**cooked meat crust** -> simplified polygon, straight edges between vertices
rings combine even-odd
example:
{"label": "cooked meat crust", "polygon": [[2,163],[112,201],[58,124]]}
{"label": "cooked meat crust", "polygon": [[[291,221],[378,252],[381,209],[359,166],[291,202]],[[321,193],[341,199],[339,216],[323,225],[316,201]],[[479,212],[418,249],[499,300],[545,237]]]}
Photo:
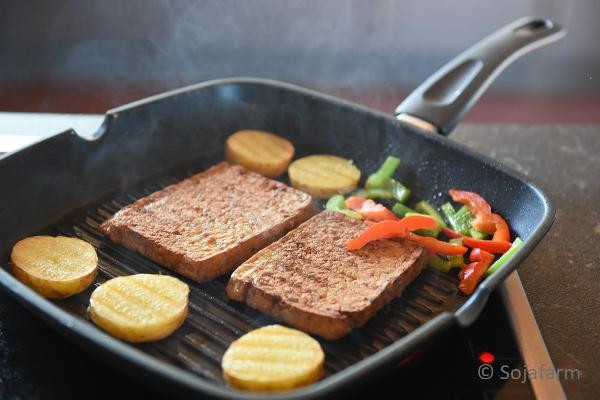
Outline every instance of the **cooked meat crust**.
{"label": "cooked meat crust", "polygon": [[358,251],[349,252],[346,248],[346,242],[368,228],[366,223],[332,211],[324,211],[301,225],[276,242],[261,250],[234,271],[227,286],[227,294],[231,299],[244,302],[252,307],[282,320],[302,330],[330,339],[337,339],[347,334],[353,327],[362,325],[387,303],[401,294],[405,287],[417,277],[427,264],[427,252],[423,247],[410,241],[398,240],[381,240],[370,243]]}
{"label": "cooked meat crust", "polygon": [[237,166],[222,162],[203,172],[156,192],[125,207],[101,225],[101,229],[113,241],[135,250],[158,263],[196,281],[205,281],[224,274],[259,250],[276,240],[314,214],[314,207],[311,197],[305,193]]}

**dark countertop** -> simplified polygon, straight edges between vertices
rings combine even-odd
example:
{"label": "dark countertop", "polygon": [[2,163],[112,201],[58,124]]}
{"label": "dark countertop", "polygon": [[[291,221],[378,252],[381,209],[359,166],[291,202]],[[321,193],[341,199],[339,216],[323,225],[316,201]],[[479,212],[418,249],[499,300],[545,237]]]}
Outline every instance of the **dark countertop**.
{"label": "dark countertop", "polygon": [[600,346],[600,262],[598,258],[600,252],[600,126],[540,126],[474,125],[462,124],[451,134],[451,138],[500,161],[507,166],[527,176],[549,194],[556,204],[557,214],[553,227],[537,248],[518,269],[524,287],[555,367],[564,369],[575,368],[581,372],[581,379],[560,379],[569,398],[596,398],[600,392],[600,373],[596,368]]}
{"label": "dark countertop", "polygon": [[[600,373],[594,369],[600,345],[600,323],[597,317],[600,313],[600,280],[597,276],[600,266],[597,243],[600,239],[600,180],[597,176],[600,171],[600,126],[540,126],[476,125],[462,124],[450,137],[526,175],[548,192],[557,204],[557,218],[550,232],[537,248],[519,268],[519,273],[551,356],[556,368],[577,369],[581,372],[581,379],[562,379],[563,387],[570,398],[596,398],[600,390]],[[102,365],[48,328],[4,293],[0,291],[0,398],[48,398],[41,388],[52,388],[52,398],[68,397],[74,393],[90,393],[90,382],[94,384],[94,397],[112,396],[116,387],[129,384],[129,379]],[[70,382],[64,372],[85,370],[101,378]],[[136,394],[148,398],[152,393],[137,389]],[[43,371],[44,367],[59,364],[55,371]]]}

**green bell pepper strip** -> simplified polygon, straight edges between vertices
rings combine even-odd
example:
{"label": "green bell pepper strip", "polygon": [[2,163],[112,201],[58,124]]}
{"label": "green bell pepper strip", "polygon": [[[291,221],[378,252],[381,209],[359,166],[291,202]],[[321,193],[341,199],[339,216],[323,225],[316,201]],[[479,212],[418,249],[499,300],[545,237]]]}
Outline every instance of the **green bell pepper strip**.
{"label": "green bell pepper strip", "polygon": [[480,240],[486,239],[489,235],[484,232],[480,231],[472,227],[471,223],[475,218],[474,216],[466,206],[462,206],[456,213],[456,218],[457,224],[460,228],[465,230],[465,235],[467,235]]}
{"label": "green bell pepper strip", "polygon": [[[461,255],[455,255],[453,256],[448,256],[448,260],[454,268],[455,267],[462,267],[464,264],[464,257]],[[454,245],[462,246],[463,242],[462,238],[454,238],[449,240],[449,244],[450,243]]]}
{"label": "green bell pepper strip", "polygon": [[394,213],[400,217],[403,217],[408,213],[418,214],[415,210],[401,203],[397,203],[393,206],[392,210]]}
{"label": "green bell pepper strip", "polygon": [[430,216],[438,223],[438,227],[434,229],[430,230],[420,230],[414,233],[421,234],[427,236],[437,237],[443,227],[446,227],[446,224],[440,215],[435,209],[432,205],[425,201],[422,201],[416,204],[415,209],[418,213],[425,214]]}
{"label": "green bell pepper strip", "polygon": [[462,267],[464,264],[464,259],[462,255],[454,255],[448,257],[448,260],[453,267]]}
{"label": "green bell pepper strip", "polygon": [[475,239],[481,240],[485,240],[488,236],[489,235],[484,232],[480,231],[474,228],[470,228],[469,231],[469,236],[470,236]]}
{"label": "green bell pepper strip", "polygon": [[447,227],[446,223],[445,222],[441,216],[437,211],[432,205],[425,201],[421,201],[415,205],[415,210],[418,212],[429,215],[430,216],[437,221],[441,229],[441,227]]}
{"label": "green bell pepper strip", "polygon": [[375,187],[367,189],[359,190],[355,195],[371,199],[394,199],[399,202],[404,202],[407,200],[411,193],[409,189],[399,182],[393,179],[388,179],[387,184],[383,187]]}
{"label": "green bell pepper strip", "polygon": [[363,189],[358,191],[353,195],[359,196],[370,199],[393,199],[394,197],[392,192],[388,190],[381,188],[373,188],[371,189]]}
{"label": "green bell pepper strip", "polygon": [[328,210],[332,210],[337,211],[337,210],[346,208],[344,196],[340,195],[334,195],[327,201],[326,205],[326,209]]}
{"label": "green bell pepper strip", "polygon": [[512,245],[508,251],[500,256],[486,271],[485,276],[488,276],[492,274],[502,267],[523,245],[525,243],[518,237],[513,241]]}
{"label": "green bell pepper strip", "polygon": [[[445,256],[445,257],[435,254],[431,254],[429,261],[429,265],[443,272],[449,272],[453,268],[460,268],[464,266],[464,259],[462,255]],[[449,239],[449,243],[455,245],[462,246],[462,238]]]}
{"label": "green bell pepper strip", "polygon": [[357,219],[364,219],[361,213],[348,209],[345,204],[345,200],[344,196],[340,195],[334,195],[327,201],[326,205],[326,209],[338,212],[343,214],[349,217]]}
{"label": "green bell pepper strip", "polygon": [[[469,233],[471,218],[467,208],[463,207],[457,212],[454,208],[450,203],[446,203],[441,206],[442,211],[444,214],[451,228],[455,231],[460,233],[464,235],[468,235]],[[466,210],[466,213],[463,211]]]}
{"label": "green bell pepper strip", "polygon": [[401,183],[395,180],[390,178],[388,183],[389,189],[392,193],[394,199],[401,203],[406,202],[410,196],[411,192],[408,188]]}
{"label": "green bell pepper strip", "polygon": [[469,232],[472,227],[471,223],[474,218],[467,207],[463,206],[456,212],[454,220],[457,228],[466,235],[469,235]]}
{"label": "green bell pepper strip", "polygon": [[430,254],[429,265],[443,272],[449,272],[453,268],[461,268],[464,264],[463,256],[459,255],[452,256],[445,258],[436,254]]}
{"label": "green bell pepper strip", "polygon": [[451,228],[455,231],[464,235],[470,236],[476,239],[485,239],[488,235],[471,227],[471,223],[474,219],[474,217],[466,206],[461,207],[457,212],[450,203],[444,203],[441,208]]}
{"label": "green bell pepper strip", "polygon": [[429,266],[431,266],[443,272],[449,272],[453,267],[450,261],[445,260],[440,256],[436,254],[431,254],[429,260]]}
{"label": "green bell pepper strip", "polygon": [[393,176],[401,161],[399,158],[392,156],[388,156],[384,162],[378,170],[374,173],[369,176],[366,182],[365,187],[366,189],[379,188],[383,188]]}
{"label": "green bell pepper strip", "polygon": [[441,209],[448,223],[453,230],[458,232],[461,233],[457,228],[455,224],[456,215],[456,211],[452,205],[449,202],[442,204]]}
{"label": "green bell pepper strip", "polygon": [[399,158],[389,155],[379,169],[368,177],[365,184],[365,190],[360,192],[362,196],[373,199],[375,198],[394,199],[400,202],[404,202],[410,197],[410,190],[405,186],[392,178],[401,161]]}

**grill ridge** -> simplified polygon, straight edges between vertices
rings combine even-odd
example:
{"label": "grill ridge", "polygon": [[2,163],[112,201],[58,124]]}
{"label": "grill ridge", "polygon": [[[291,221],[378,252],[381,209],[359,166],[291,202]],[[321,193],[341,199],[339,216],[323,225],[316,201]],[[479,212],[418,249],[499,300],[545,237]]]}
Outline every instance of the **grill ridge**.
{"label": "grill ridge", "polygon": [[[55,302],[68,313],[87,320],[87,308],[90,294],[99,283],[117,276],[139,273],[155,273],[173,275],[187,282],[190,287],[189,315],[180,329],[167,339],[153,343],[134,345],[141,350],[170,364],[178,366],[214,383],[225,385],[220,372],[220,360],[228,345],[238,337],[252,329],[275,322],[272,318],[237,302],[229,301],[225,292],[228,275],[206,283],[198,284],[181,277],[133,251],[111,242],[99,229],[99,225],[122,207],[191,175],[211,164],[205,163],[198,168],[183,168],[153,178],[127,191],[116,193],[97,203],[91,205],[42,232],[48,234],[80,237],[95,246],[99,259],[99,272],[96,284],[77,296]],[[441,311],[455,311],[466,300],[457,294],[457,277],[428,268],[406,289],[402,298],[396,299],[377,313],[365,326],[356,329],[347,336],[337,341],[329,341],[318,338],[326,354],[326,374],[331,375],[386,347],[434,317]]]}

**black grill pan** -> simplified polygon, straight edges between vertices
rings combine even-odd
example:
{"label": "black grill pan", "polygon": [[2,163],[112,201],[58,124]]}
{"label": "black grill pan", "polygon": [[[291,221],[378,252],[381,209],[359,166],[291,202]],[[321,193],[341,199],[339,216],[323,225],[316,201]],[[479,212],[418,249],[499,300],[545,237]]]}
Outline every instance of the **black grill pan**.
{"label": "black grill pan", "polygon": [[[277,132],[295,143],[298,156],[326,152],[351,158],[363,172],[373,171],[390,153],[403,158],[399,179],[413,189],[415,198],[428,199],[438,206],[445,201],[447,188],[456,187],[481,193],[508,221],[514,233],[526,241],[524,248],[502,269],[482,283],[473,295],[466,297],[457,292],[457,276],[427,269],[406,291],[362,327],[339,341],[321,341],[326,354],[326,377],[311,386],[294,391],[269,395],[273,398],[301,398],[331,395],[384,366],[397,363],[452,326],[466,326],[472,323],[483,308],[491,291],[499,285],[541,239],[552,223],[554,211],[549,199],[529,180],[432,132],[448,133],[492,79],[515,55],[559,37],[561,30],[546,19],[526,18],[507,26],[459,56],[420,87],[397,109],[397,119],[341,100],[282,83],[253,79],[229,79],[209,82],[169,92],[109,111],[103,124],[93,139],[84,139],[70,130],[0,159],[0,185],[2,192],[0,207],[0,285],[63,334],[114,365],[172,394],[200,393],[221,398],[262,398],[266,397],[228,389],[221,377],[220,360],[229,343],[250,330],[275,321],[245,305],[227,300],[224,289],[228,275],[204,284],[187,281],[191,289],[189,318],[175,334],[160,342],[132,346],[109,336],[87,321],[86,310],[92,289],[112,277],[137,273],[174,274],[157,264],[108,240],[97,228],[100,223],[127,204],[222,161],[226,136],[237,130],[253,128]],[[71,299],[47,301],[23,285],[8,273],[10,250],[18,239],[37,233],[80,237],[94,245],[98,253],[100,274],[94,286]]]}

